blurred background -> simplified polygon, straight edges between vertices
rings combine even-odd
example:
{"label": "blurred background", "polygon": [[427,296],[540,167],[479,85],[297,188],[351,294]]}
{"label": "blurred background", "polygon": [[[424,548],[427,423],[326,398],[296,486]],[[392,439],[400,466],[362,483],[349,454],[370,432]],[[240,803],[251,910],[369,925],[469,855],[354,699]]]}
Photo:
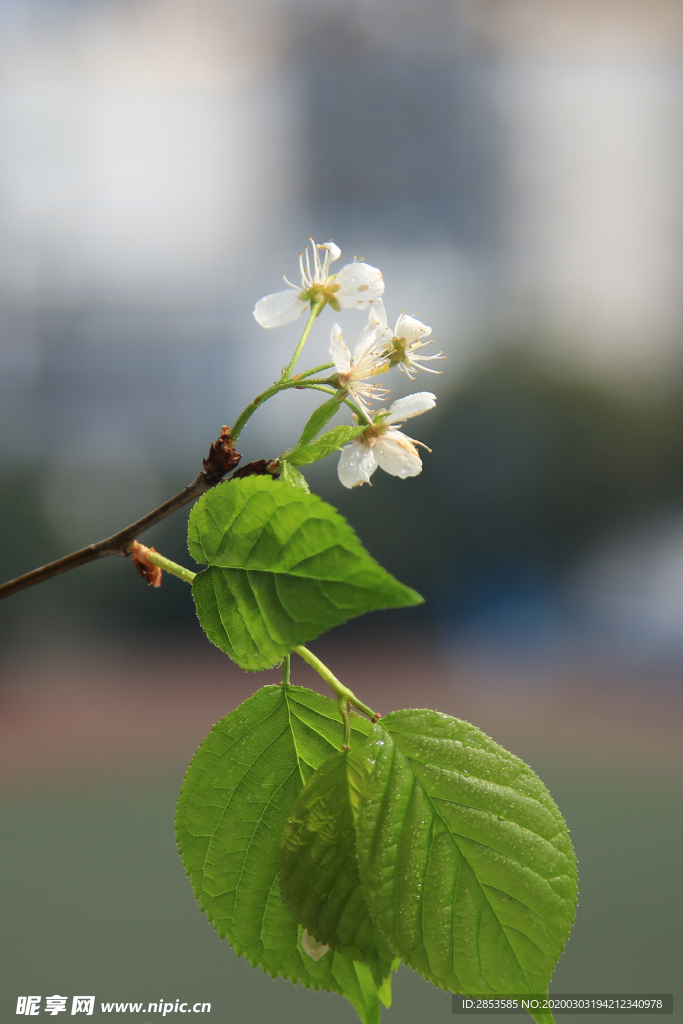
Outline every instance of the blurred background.
{"label": "blurred background", "polygon": [[[418,388],[437,392],[438,408],[408,428],[433,449],[419,478],[402,482],[377,471],[371,488],[343,490],[332,458],[307,472],[311,486],[345,514],[375,557],[428,599],[421,609],[366,617],[333,632],[315,647],[356,691],[381,709],[427,704],[475,722],[539,771],[568,819],[581,863],[581,898],[576,927],[553,984],[554,992],[675,992],[681,970],[673,878],[680,841],[680,725],[683,702],[683,4],[678,0],[169,0],[0,0],[0,577],[5,580],[122,528],[192,480],[212,440],[289,359],[300,325],[265,333],[250,316],[254,302],[296,273],[297,257],[309,233],[383,269],[389,321],[404,309],[429,323],[445,356],[442,376],[392,377],[392,398]],[[214,1019],[251,1024],[321,1018],[350,1023],[354,1015],[340,1000],[264,979],[234,957],[196,910],[172,843],[172,809],[184,767],[211,725],[264,681],[237,671],[201,634],[185,584],[168,577],[159,592],[147,589],[128,563],[108,558],[0,603],[0,760],[3,776],[6,1013],[20,994],[94,992],[102,999],[210,998]],[[270,402],[241,435],[242,460],[275,456],[296,437],[312,404],[308,394],[290,392]],[[407,972],[399,973],[391,1024],[450,1020],[450,999]],[[182,512],[141,538],[188,566]],[[307,349],[307,366],[326,360],[332,314],[318,320]],[[351,342],[364,319],[349,312],[338,317]],[[295,681],[318,687],[306,669],[297,669]]]}

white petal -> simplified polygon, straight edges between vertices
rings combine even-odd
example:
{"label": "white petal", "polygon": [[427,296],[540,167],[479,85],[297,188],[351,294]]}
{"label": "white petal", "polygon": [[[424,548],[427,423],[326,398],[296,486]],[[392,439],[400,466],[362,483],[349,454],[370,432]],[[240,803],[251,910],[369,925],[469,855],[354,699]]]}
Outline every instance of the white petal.
{"label": "white petal", "polygon": [[301,939],[302,950],[312,959],[317,962],[329,951],[330,947],[321,943],[308,933],[308,931],[304,929]]}
{"label": "white petal", "polygon": [[422,469],[422,463],[418,453],[408,438],[396,431],[393,436],[386,435],[378,440],[374,447],[375,454],[380,467],[385,471],[402,479],[418,475]]}
{"label": "white petal", "polygon": [[435,406],[436,402],[436,397],[433,393],[427,392],[418,392],[404,397],[397,400],[391,405],[388,416],[384,422],[391,423],[401,422],[406,419],[422,414]]}
{"label": "white petal", "polygon": [[362,330],[355,345],[353,356],[355,365],[362,361],[364,356],[372,351],[382,339],[382,335],[381,328],[371,321]]}
{"label": "white petal", "polygon": [[328,250],[329,254],[328,262],[330,263],[339,259],[342,251],[334,242],[330,241],[330,242],[319,245],[318,248]]}
{"label": "white petal", "polygon": [[292,322],[308,308],[308,303],[299,299],[297,291],[293,289],[289,289],[268,295],[258,301],[253,312],[254,317],[263,328],[272,328],[285,325]]}
{"label": "white petal", "polygon": [[371,305],[369,313],[369,319],[371,320],[375,319],[377,321],[378,325],[385,329],[389,328],[383,300],[381,298],[374,301]]}
{"label": "white petal", "polygon": [[376,268],[361,262],[345,265],[340,271],[334,282],[340,286],[335,296],[343,308],[366,309],[384,293],[384,283],[381,272]]}
{"label": "white petal", "polygon": [[345,487],[352,488],[368,481],[377,468],[377,461],[374,454],[373,448],[361,443],[353,443],[342,449],[338,469],[339,479]]}
{"label": "white petal", "polygon": [[394,333],[397,338],[403,339],[410,343],[429,337],[432,332],[431,327],[423,324],[418,320],[403,313],[399,316]]}
{"label": "white petal", "polygon": [[330,351],[338,373],[349,373],[351,366],[351,354],[342,337],[342,331],[339,325],[335,324],[332,329]]}

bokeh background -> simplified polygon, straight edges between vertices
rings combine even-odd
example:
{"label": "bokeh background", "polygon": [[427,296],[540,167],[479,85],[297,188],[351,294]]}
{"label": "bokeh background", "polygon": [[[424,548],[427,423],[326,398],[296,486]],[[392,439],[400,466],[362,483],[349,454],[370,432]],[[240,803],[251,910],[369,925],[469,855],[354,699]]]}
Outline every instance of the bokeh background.
{"label": "bokeh background", "polygon": [[[309,233],[383,269],[389,319],[405,309],[429,323],[447,358],[440,378],[422,375],[415,386],[438,392],[438,409],[413,425],[431,449],[421,478],[404,482],[376,473],[372,488],[341,489],[332,459],[307,473],[313,487],[344,512],[377,559],[428,598],[422,609],[366,617],[335,631],[314,649],[379,710],[426,704],[471,720],[530,763],[544,777],[569,823],[582,867],[578,921],[553,983],[553,992],[680,992],[681,712],[683,705],[683,5],[679,0],[43,0],[0,0],[0,574],[5,580],[121,528],[193,479],[211,440],[288,360],[298,327],[264,333],[250,315],[255,301],[290,274]],[[14,1013],[17,995],[95,993],[99,1000],[211,1000],[213,1020],[254,1024],[318,1019],[350,1024],[354,1013],[340,1000],[268,979],[237,960],[197,911],[173,845],[172,809],[185,765],[211,725],[265,681],[238,671],[202,637],[186,586],[173,578],[149,591],[127,563],[113,559],[82,568],[0,604],[3,861],[3,1019]],[[245,459],[274,456],[298,435],[311,396],[281,395],[252,420],[239,445]],[[402,969],[388,1024],[451,1020],[449,997]],[[188,566],[183,512],[142,538]],[[332,316],[323,315],[309,344],[311,366],[325,360]],[[351,312],[340,319],[351,339],[362,319]],[[308,669],[297,667],[295,681],[318,687]],[[391,397],[408,390],[396,373]]]}

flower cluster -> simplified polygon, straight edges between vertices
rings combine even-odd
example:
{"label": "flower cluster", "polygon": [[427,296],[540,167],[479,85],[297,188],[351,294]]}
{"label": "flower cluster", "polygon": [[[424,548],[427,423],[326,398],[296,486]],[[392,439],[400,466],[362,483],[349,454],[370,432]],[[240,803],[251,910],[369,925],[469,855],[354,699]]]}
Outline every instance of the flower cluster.
{"label": "flower cluster", "polygon": [[419,392],[398,400],[387,410],[373,411],[369,403],[383,400],[388,391],[371,379],[397,366],[413,380],[418,370],[434,373],[438,371],[424,365],[428,361],[444,358],[442,354],[424,355],[420,350],[430,342],[431,328],[405,313],[401,313],[393,330],[389,326],[382,298],[384,283],[380,270],[359,261],[345,266],[336,274],[329,274],[330,264],[340,258],[341,250],[332,241],[318,246],[311,238],[309,248],[300,257],[301,289],[287,280],[288,290],[265,296],[256,305],[253,315],[262,327],[271,328],[292,322],[308,308],[317,316],[326,303],[335,310],[355,308],[368,312],[368,320],[360,333],[352,353],[344,341],[339,324],[333,325],[330,350],[336,371],[336,385],[345,398],[357,406],[354,419],[359,426],[367,422],[367,427],[353,442],[342,449],[338,470],[342,484],[350,488],[366,483],[378,467],[402,479],[420,474],[422,463],[416,446],[427,447],[398,429],[404,420],[421,414],[434,407],[437,398],[430,392]]}

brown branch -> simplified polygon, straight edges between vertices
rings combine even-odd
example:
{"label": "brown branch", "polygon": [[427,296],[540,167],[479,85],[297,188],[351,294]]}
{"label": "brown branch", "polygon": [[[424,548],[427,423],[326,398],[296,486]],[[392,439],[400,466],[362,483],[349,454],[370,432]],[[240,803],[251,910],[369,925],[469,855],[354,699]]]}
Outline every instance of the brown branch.
{"label": "brown branch", "polygon": [[100,558],[112,555],[126,556],[131,542],[139,535],[215,486],[227,472],[235,468],[241,457],[235,450],[229,428],[223,427],[220,437],[211,446],[208,458],[203,460],[204,468],[190,485],[142,518],[113,535],[21,576],[0,586],[0,599],[6,597],[65,572]]}

